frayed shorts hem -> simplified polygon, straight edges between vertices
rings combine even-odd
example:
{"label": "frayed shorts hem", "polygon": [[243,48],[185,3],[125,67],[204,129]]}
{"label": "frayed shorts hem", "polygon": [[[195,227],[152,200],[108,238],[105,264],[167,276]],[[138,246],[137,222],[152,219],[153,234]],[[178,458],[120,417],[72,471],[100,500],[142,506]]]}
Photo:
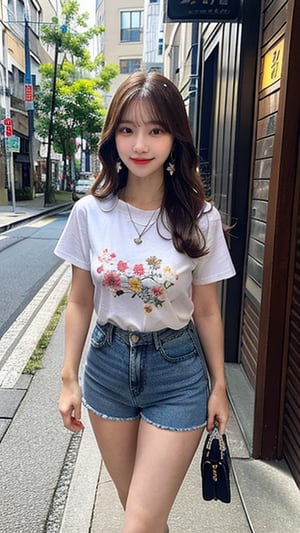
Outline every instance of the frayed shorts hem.
{"label": "frayed shorts hem", "polygon": [[140,415],[129,417],[116,417],[101,413],[92,407],[83,399],[82,402],[86,409],[90,411],[96,415],[104,419],[114,421],[129,421],[136,420],[140,419]]}
{"label": "frayed shorts hem", "polygon": [[141,418],[148,423],[158,428],[175,432],[184,432],[196,430],[206,426],[207,421],[203,424],[196,425],[191,427],[183,428],[179,428],[166,425],[154,422],[149,419],[142,413],[141,414]]}
{"label": "frayed shorts hem", "polygon": [[146,417],[143,413],[139,413],[138,415],[130,417],[116,417],[105,414],[98,411],[92,407],[83,399],[82,402],[86,409],[90,411],[96,415],[106,420],[115,421],[131,421],[141,419],[141,418],[146,422],[160,429],[167,430],[175,432],[185,432],[200,429],[206,426],[206,421],[202,424],[196,425],[191,427],[183,428],[179,428],[166,425],[155,422]]}

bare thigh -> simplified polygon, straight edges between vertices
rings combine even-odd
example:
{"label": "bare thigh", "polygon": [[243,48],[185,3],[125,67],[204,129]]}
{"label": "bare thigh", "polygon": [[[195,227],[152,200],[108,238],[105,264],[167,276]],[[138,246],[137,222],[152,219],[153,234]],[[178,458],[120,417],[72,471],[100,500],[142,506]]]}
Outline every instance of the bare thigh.
{"label": "bare thigh", "polygon": [[112,421],[98,416],[89,411],[90,419],[101,454],[107,469],[117,489],[125,514],[123,533],[165,533],[168,516],[180,487],[200,441],[203,429],[188,431],[172,431],[161,429],[142,420],[124,421]]}
{"label": "bare thigh", "polygon": [[108,471],[117,489],[123,508],[125,508],[135,462],[139,424],[141,420],[123,421],[114,421],[102,418],[89,411],[89,416],[101,455]]}
{"label": "bare thigh", "polygon": [[163,430],[141,420],[139,428],[135,461],[127,501],[123,533],[165,533],[167,519],[179,489],[201,439],[203,428],[190,431],[175,431]]}

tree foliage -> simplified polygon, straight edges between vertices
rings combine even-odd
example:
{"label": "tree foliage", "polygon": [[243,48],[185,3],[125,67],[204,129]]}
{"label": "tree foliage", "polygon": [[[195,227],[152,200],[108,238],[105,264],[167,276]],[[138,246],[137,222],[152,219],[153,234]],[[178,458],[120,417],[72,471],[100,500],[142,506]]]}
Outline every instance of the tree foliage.
{"label": "tree foliage", "polygon": [[[62,153],[65,163],[68,156],[72,157],[76,150],[76,138],[85,139],[92,151],[96,149],[103,123],[105,111],[99,90],[105,91],[109,90],[111,81],[118,73],[118,66],[111,64],[105,64],[104,58],[100,53],[93,61],[88,48],[91,39],[105,30],[103,26],[88,27],[88,13],[79,14],[79,3],[75,0],[66,0],[62,6],[62,13],[65,19],[64,24],[54,17],[51,24],[42,26],[42,40],[57,49],[57,73],[54,80],[55,65],[51,64],[40,65],[41,83],[35,97],[36,115],[36,130],[41,137],[46,138],[49,131],[50,118],[53,120],[52,137],[55,152]],[[53,115],[51,118],[51,107],[54,81],[55,81],[55,103]]]}

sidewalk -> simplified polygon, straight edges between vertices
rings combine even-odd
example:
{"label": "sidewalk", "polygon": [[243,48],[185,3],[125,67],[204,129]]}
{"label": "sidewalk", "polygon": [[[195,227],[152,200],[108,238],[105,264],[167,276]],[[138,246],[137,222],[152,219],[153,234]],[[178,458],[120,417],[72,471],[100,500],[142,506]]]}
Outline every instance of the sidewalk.
{"label": "sidewalk", "polygon": [[[251,459],[235,419],[231,414],[227,432],[232,459],[231,482],[232,500],[230,504],[224,504],[220,502],[204,502],[201,493],[201,480],[199,467],[202,447],[201,443],[183,484],[180,490],[169,518],[170,533],[216,533],[220,531],[227,533],[267,532],[278,533],[286,533],[300,531],[300,493],[284,462],[266,462]],[[123,513],[111,480],[99,456],[92,431],[89,425],[86,413],[84,413],[85,428],[80,447],[63,517],[60,533],[120,533]]]}
{"label": "sidewalk", "polygon": [[[212,533],[220,531],[227,533],[267,532],[286,533],[300,531],[300,493],[284,461],[261,461],[252,459],[245,444],[236,419],[231,412],[227,433],[232,460],[231,479],[232,501],[229,505],[218,502],[205,502],[201,495],[201,481],[199,467],[202,446],[201,444],[180,490],[169,520],[170,533]],[[10,481],[14,507],[11,511],[16,514],[18,510],[17,488],[21,494],[20,499],[27,493],[24,508],[28,507],[28,495],[25,482],[31,474],[37,476],[36,483],[45,484],[33,494],[34,506],[47,505],[47,498],[38,499],[44,489],[50,499],[55,488],[53,465],[58,469],[54,437],[61,443],[58,448],[63,460],[64,449],[72,438],[62,426],[57,411],[57,398],[59,383],[59,368],[61,364],[63,345],[63,325],[61,321],[51,340],[45,355],[43,369],[36,374],[30,385],[25,399],[20,406],[8,432],[1,443],[1,447],[9,456],[7,478],[3,478],[6,496],[9,480],[12,476],[13,462],[18,449],[20,464],[25,470],[22,483],[15,483],[20,474],[20,466],[16,470],[16,477]],[[70,484],[65,488],[64,499],[65,503],[60,520],[59,533],[121,533],[122,510],[112,483],[99,454],[85,410],[83,416],[85,427],[76,451]],[[15,214],[0,206],[0,229],[10,226],[12,217],[18,222],[38,216],[45,211],[40,197],[23,207],[19,202]],[[51,402],[53,413],[53,421],[49,422],[49,406],[43,407],[44,391],[50,387],[52,391]],[[42,448],[42,458],[49,470],[45,479],[35,462]],[[57,532],[57,528],[28,528],[25,522],[22,533]],[[25,462],[21,444],[28,439],[28,457]],[[31,443],[35,443],[36,456],[30,459],[33,452]],[[40,417],[39,407],[48,417]],[[27,424],[27,420],[31,421],[30,432]],[[18,438],[21,445],[15,447]],[[47,450],[41,440],[47,442]],[[41,432],[41,424],[46,426]]]}
{"label": "sidewalk", "polygon": [[37,194],[33,200],[23,201],[18,201],[14,210],[12,205],[0,205],[0,233],[10,229],[23,222],[32,220],[44,214],[42,213],[55,211],[59,208],[67,207],[72,205],[71,194],[70,192],[70,202],[64,203],[57,202],[55,204],[44,207],[44,194]]}

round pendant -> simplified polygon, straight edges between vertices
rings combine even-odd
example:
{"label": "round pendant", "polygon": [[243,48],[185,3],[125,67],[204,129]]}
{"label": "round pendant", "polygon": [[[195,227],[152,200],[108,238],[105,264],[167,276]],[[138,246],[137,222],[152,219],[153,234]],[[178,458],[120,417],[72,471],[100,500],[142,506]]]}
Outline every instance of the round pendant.
{"label": "round pendant", "polygon": [[140,237],[136,237],[135,239],[134,237],[134,243],[138,245],[142,243],[142,239]]}

